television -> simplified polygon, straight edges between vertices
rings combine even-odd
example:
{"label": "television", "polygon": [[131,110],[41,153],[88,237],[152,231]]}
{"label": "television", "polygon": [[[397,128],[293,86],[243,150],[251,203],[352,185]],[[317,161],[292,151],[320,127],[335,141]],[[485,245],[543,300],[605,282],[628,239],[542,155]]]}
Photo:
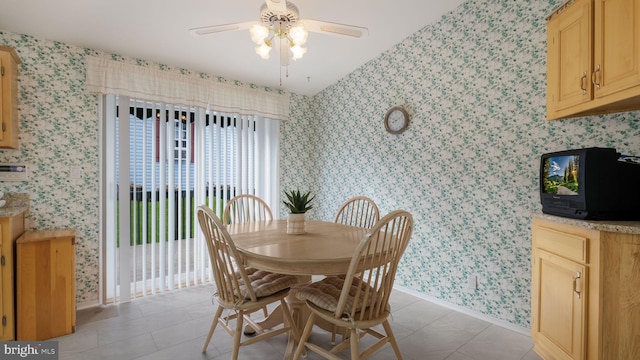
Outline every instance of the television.
{"label": "television", "polygon": [[543,154],[540,160],[540,198],[543,213],[565,217],[580,219],[603,220],[640,220],[640,163],[627,161],[622,155],[612,148],[594,148],[588,148],[567,150]]}

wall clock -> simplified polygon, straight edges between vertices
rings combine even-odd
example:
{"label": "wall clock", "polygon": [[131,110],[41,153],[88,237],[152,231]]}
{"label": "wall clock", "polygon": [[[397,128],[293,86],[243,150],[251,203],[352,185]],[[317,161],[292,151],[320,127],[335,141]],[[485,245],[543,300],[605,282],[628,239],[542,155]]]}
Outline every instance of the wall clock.
{"label": "wall clock", "polygon": [[399,134],[403,132],[408,126],[409,120],[409,116],[406,110],[401,106],[394,106],[388,110],[384,118],[384,122],[385,128],[389,133],[394,134]]}

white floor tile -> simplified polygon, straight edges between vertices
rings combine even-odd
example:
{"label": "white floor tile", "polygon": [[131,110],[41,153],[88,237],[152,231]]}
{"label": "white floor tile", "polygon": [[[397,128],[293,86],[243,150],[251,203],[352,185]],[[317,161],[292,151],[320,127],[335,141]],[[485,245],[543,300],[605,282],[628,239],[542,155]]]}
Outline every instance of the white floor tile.
{"label": "white floor tile", "polygon": [[[221,328],[217,329],[206,353],[201,352],[215,309],[210,300],[213,289],[210,285],[194,287],[136,300],[123,304],[83,310],[79,313],[76,333],[54,339],[59,341],[60,360],[108,360],[112,359],[167,360],[179,359],[208,360],[229,360],[233,341]],[[398,291],[391,296],[392,315],[389,320],[405,360],[541,360],[532,349],[533,343],[530,337],[443,307]],[[283,358],[287,341],[285,336],[280,336],[241,348],[239,358],[243,360],[279,360]],[[310,340],[330,347],[330,334],[316,328]],[[371,360],[386,360],[395,358],[391,345],[386,345],[373,356]],[[316,354],[309,353],[306,360],[316,360],[321,358]],[[340,354],[349,358],[348,350]]]}

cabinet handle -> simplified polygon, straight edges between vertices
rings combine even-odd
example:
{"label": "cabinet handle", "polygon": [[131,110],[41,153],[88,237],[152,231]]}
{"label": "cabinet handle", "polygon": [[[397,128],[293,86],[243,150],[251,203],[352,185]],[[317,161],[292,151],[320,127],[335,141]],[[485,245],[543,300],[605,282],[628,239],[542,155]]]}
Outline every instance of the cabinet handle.
{"label": "cabinet handle", "polygon": [[587,75],[587,71],[584,71],[583,74],[580,79],[580,88],[582,91],[583,95],[585,95],[587,94],[586,83]]}
{"label": "cabinet handle", "polygon": [[573,279],[573,291],[577,294],[579,299],[581,298],[582,286],[581,278],[581,274],[580,272],[576,272],[576,276]]}
{"label": "cabinet handle", "polygon": [[598,81],[598,75],[600,71],[600,65],[597,65],[595,70],[592,74],[592,79],[591,79],[593,84],[596,88],[598,91],[600,88],[600,84]]}

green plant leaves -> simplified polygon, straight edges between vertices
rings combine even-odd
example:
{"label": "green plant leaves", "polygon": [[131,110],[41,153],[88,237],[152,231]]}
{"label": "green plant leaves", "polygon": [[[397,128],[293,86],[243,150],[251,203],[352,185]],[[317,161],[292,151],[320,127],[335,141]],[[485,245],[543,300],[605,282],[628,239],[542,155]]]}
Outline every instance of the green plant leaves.
{"label": "green plant leaves", "polygon": [[288,192],[284,191],[287,198],[288,199],[282,202],[287,206],[292,214],[305,213],[313,207],[310,203],[316,196],[310,196],[310,191],[306,193],[302,194],[299,190],[293,190]]}

